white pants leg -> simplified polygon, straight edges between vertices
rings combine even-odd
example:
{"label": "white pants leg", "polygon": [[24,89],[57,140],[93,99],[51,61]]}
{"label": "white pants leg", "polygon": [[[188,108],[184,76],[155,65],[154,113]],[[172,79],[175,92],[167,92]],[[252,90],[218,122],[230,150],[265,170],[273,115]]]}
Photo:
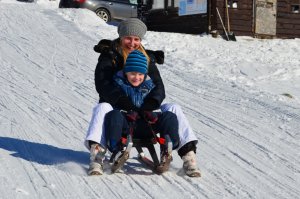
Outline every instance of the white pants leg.
{"label": "white pants leg", "polygon": [[180,137],[179,149],[188,142],[197,140],[197,139],[190,125],[181,108],[179,105],[171,103],[166,103],[168,104],[164,104],[161,106],[161,110],[162,112],[169,111],[175,113],[177,117],[179,125],[179,139]]}
{"label": "white pants leg", "polygon": [[106,113],[107,113],[113,110],[112,106],[108,103],[98,103],[93,109],[93,113],[89,126],[84,144],[89,149],[88,141],[93,141],[99,143],[102,147],[107,148],[105,135],[104,128],[104,120]]}

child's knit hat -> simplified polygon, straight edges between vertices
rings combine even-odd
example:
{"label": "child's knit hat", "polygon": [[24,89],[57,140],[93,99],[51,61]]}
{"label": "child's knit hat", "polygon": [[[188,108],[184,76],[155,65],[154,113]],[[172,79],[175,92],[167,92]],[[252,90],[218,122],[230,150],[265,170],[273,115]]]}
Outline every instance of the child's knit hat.
{"label": "child's knit hat", "polygon": [[124,68],[124,73],[131,72],[138,72],[144,74],[148,73],[147,72],[148,66],[147,59],[143,53],[137,50],[133,50],[128,56],[126,60],[126,62]]}

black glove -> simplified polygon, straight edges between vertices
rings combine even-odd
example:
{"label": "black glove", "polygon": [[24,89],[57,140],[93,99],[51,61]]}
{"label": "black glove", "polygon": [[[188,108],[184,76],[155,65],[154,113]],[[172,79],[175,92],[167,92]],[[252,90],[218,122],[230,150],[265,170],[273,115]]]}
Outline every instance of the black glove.
{"label": "black glove", "polygon": [[144,111],[140,114],[142,114],[142,116],[145,120],[146,121],[150,124],[155,124],[157,122],[158,118],[158,113],[156,112],[148,111]]}
{"label": "black glove", "polygon": [[155,58],[155,59],[154,61],[158,64],[163,64],[164,62],[164,52],[159,50],[160,51],[146,50],[147,54],[153,54]]}
{"label": "black glove", "polygon": [[164,62],[164,52],[162,51],[155,51],[154,54],[156,59],[156,63],[161,64],[165,63]]}
{"label": "black glove", "polygon": [[126,115],[127,120],[130,122],[134,122],[138,119],[140,118],[139,113],[135,111],[129,111]]}
{"label": "black glove", "polygon": [[94,51],[98,53],[102,53],[107,52],[110,50],[110,47],[112,43],[112,42],[113,41],[104,39],[100,41],[99,42],[98,44],[94,46]]}
{"label": "black glove", "polygon": [[115,105],[116,105],[116,108],[118,108],[122,110],[128,111],[135,110],[136,108],[132,102],[128,97],[124,96],[123,96],[121,97],[120,97]]}
{"label": "black glove", "polygon": [[140,109],[144,111],[151,111],[155,110],[159,108],[159,104],[158,104],[157,100],[156,100],[152,98],[146,98]]}

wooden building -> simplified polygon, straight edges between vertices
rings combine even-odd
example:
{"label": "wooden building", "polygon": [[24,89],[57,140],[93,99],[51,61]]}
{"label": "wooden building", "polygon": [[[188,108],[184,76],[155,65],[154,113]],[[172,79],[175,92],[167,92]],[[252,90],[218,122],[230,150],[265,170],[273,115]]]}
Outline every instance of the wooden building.
{"label": "wooden building", "polygon": [[[227,0],[230,30],[238,36],[250,36],[264,38],[300,38],[300,0]],[[179,0],[138,0],[139,4],[139,17],[145,21],[150,30],[173,32],[179,32],[197,34],[214,30],[218,30],[218,32],[223,33],[224,32],[217,13],[216,9],[217,7],[226,28],[228,28],[226,7],[225,4],[226,0],[207,0],[207,12],[201,14],[185,16],[179,16],[178,14]],[[159,2],[160,6],[155,9],[154,2]]]}
{"label": "wooden building", "polygon": [[300,0],[277,0],[277,22],[276,35],[277,37],[286,38],[296,38],[294,37],[300,38],[300,9],[299,11],[300,4]]}
{"label": "wooden building", "polygon": [[[230,28],[236,35],[245,36],[250,36],[264,38],[291,38],[300,37],[300,12],[299,8],[300,4],[300,0],[228,0],[228,11]],[[211,0],[211,29],[216,29],[220,32],[224,32],[215,8],[219,9],[222,19],[227,29],[227,17],[225,4],[225,0]]]}

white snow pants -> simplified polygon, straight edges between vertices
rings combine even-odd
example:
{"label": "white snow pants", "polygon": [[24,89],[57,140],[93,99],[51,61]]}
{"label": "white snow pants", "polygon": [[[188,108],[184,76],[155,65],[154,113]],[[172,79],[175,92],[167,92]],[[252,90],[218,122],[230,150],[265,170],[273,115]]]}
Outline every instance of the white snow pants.
{"label": "white snow pants", "polygon": [[[112,106],[108,103],[99,103],[93,108],[93,112],[89,127],[87,133],[85,141],[85,145],[89,150],[88,141],[93,141],[99,143],[102,147],[107,148],[105,135],[104,128],[104,120],[106,113],[111,112],[109,111],[113,110]],[[169,111],[175,113],[178,119],[179,125],[179,134],[180,140],[179,149],[188,142],[197,140],[197,139],[191,127],[180,106],[176,104],[170,103],[166,103],[168,104],[164,104],[160,107],[162,112]]]}

